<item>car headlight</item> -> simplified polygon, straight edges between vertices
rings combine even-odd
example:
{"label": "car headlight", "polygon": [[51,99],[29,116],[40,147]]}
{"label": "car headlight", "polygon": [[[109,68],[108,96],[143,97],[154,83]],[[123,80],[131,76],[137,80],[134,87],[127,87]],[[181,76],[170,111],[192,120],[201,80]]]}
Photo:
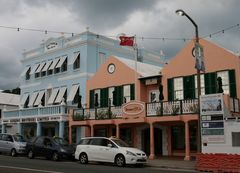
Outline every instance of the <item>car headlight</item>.
{"label": "car headlight", "polygon": [[137,155],[132,152],[127,150],[126,153],[128,155],[136,156]]}

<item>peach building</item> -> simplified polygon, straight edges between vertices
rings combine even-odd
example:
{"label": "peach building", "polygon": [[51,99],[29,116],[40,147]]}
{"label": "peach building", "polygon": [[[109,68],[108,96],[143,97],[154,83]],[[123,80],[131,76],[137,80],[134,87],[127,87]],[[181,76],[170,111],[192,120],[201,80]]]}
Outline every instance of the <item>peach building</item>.
{"label": "peach building", "polygon": [[[184,156],[184,160],[189,160],[191,156],[195,156],[197,151],[198,135],[198,111],[197,84],[195,61],[192,55],[193,42],[189,42],[169,63],[162,68],[156,66],[112,56],[105,62],[91,79],[87,81],[87,85],[86,98],[87,104],[83,109],[73,110],[69,112],[69,136],[70,142],[72,141],[75,127],[86,127],[84,133],[87,136],[115,136],[122,139],[131,145],[139,148],[143,150],[148,154],[150,159],[160,156]],[[201,38],[200,42],[204,48],[204,56],[206,71],[201,74],[201,95],[216,93],[219,86],[216,79],[221,76],[225,105],[231,116],[238,116],[239,112],[239,100],[240,88],[239,84],[240,64],[239,57],[226,50],[215,45]]]}

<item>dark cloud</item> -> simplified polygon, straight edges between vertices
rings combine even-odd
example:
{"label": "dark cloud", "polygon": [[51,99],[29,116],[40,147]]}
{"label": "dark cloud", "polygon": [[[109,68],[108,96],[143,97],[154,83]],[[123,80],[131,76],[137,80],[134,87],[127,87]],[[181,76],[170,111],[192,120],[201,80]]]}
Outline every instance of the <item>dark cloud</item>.
{"label": "dark cloud", "polygon": [[[167,59],[174,57],[187,43],[183,38],[193,38],[195,34],[193,25],[184,17],[177,16],[174,12],[178,9],[184,9],[194,20],[198,24],[200,37],[205,36],[233,25],[240,23],[239,17],[240,13],[239,8],[240,4],[240,0],[213,0],[209,1],[203,0],[135,0],[52,0],[0,0],[0,25],[17,26],[32,28],[72,32],[83,32],[88,25],[91,31],[108,36],[116,35],[120,33],[126,33],[130,35],[136,35],[141,38],[138,39],[138,45],[147,49],[159,52],[163,51]],[[18,77],[22,68],[20,63],[21,55],[23,49],[29,50],[38,47],[40,43],[50,37],[57,37],[60,35],[55,35],[38,33],[10,31],[0,28],[0,40],[4,43],[4,47],[0,47],[0,89],[5,89],[9,86],[17,85]],[[239,27],[211,37],[205,38],[219,45],[236,53],[240,51],[239,42],[240,27]],[[147,39],[147,37],[158,38],[181,38],[181,40],[153,39]],[[8,68],[11,64],[14,68]]]}

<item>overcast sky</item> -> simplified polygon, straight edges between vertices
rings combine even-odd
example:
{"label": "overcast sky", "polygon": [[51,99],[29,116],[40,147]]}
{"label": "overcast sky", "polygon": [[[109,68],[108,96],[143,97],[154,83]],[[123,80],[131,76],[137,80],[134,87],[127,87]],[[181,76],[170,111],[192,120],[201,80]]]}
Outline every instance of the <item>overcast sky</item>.
{"label": "overcast sky", "polygon": [[[223,29],[240,23],[240,0],[0,0],[0,26],[7,26],[48,30],[79,33],[86,31],[86,27],[90,27],[90,31],[107,36],[115,36],[121,33],[129,35],[136,35],[144,38],[137,40],[138,46],[159,52],[163,51],[167,60],[175,56],[187,42],[180,40],[145,39],[146,37],[161,38],[192,38],[194,35],[194,27],[186,17],[177,16],[174,12],[178,9],[182,9],[190,15],[198,25],[200,37],[202,37]],[[24,50],[29,50],[39,47],[40,43],[50,37],[59,37],[61,34],[56,34],[25,31],[19,31],[0,27],[0,89],[10,89],[19,86],[19,75],[22,69],[20,61]],[[206,39],[236,53],[240,52],[240,26],[213,36]]]}

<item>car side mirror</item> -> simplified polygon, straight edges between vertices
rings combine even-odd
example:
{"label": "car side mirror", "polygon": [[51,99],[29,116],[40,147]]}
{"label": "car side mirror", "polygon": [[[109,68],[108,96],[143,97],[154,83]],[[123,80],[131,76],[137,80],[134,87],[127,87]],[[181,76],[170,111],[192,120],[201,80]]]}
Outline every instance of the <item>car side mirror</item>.
{"label": "car side mirror", "polygon": [[112,148],[114,146],[111,144],[106,145],[110,148]]}

